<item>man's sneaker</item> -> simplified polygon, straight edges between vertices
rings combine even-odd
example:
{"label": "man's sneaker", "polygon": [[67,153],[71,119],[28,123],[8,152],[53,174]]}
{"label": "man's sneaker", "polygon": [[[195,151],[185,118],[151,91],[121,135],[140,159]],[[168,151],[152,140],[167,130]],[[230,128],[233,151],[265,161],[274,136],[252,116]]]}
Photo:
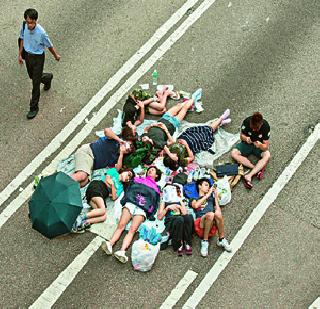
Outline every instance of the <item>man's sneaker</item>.
{"label": "man's sneaker", "polygon": [[201,248],[200,252],[202,257],[207,257],[208,255],[209,242],[204,240],[202,240],[201,243]]}
{"label": "man's sneaker", "polygon": [[40,109],[36,109],[34,110],[30,110],[27,114],[27,119],[30,119],[28,120],[35,118],[39,110]]}
{"label": "man's sneaker", "polygon": [[191,246],[187,244],[185,246],[185,254],[188,255],[192,255],[192,253],[193,251]]}
{"label": "man's sneaker", "polygon": [[224,248],[225,251],[230,252],[232,251],[232,249],[227,239],[223,238],[220,242],[218,238],[217,241],[217,246]]}
{"label": "man's sneaker", "polygon": [[108,255],[112,255],[113,252],[111,243],[108,241],[103,241],[101,247],[102,250]]}
{"label": "man's sneaker", "polygon": [[198,102],[194,102],[196,103],[194,104],[196,112],[200,113],[200,111],[201,113],[204,109],[202,105],[202,102],[200,101],[196,101]]}
{"label": "man's sneaker", "polygon": [[180,245],[182,246],[178,248],[177,253],[178,256],[182,256],[184,254],[185,250],[183,245]]}
{"label": "man's sneaker", "polygon": [[202,88],[197,89],[192,95],[192,98],[194,101],[195,104],[196,102],[201,100],[202,94]]}
{"label": "man's sneaker", "polygon": [[48,82],[45,84],[43,89],[46,91],[48,91],[51,87],[51,83],[53,78],[53,74],[50,74],[48,77]]}
{"label": "man's sneaker", "polygon": [[80,226],[74,227],[72,228],[71,232],[74,233],[84,233],[88,228],[89,230],[91,226],[90,223],[83,223],[79,225]]}
{"label": "man's sneaker", "polygon": [[115,251],[114,256],[122,263],[126,263],[128,262],[128,258],[125,253],[125,251],[120,250],[116,252]]}

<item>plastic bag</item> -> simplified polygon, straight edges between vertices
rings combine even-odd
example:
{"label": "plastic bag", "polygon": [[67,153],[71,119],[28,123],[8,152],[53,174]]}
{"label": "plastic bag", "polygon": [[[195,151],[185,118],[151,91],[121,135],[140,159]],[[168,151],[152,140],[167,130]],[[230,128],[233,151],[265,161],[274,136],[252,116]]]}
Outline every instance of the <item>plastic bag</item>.
{"label": "plastic bag", "polygon": [[133,267],[136,270],[144,272],[149,271],[154,263],[158,253],[160,250],[160,244],[159,242],[156,246],[150,244],[146,241],[140,238],[134,242],[132,246],[131,259]]}
{"label": "plastic bag", "polygon": [[217,186],[217,191],[219,195],[219,202],[220,206],[223,206],[227,204],[231,201],[231,190],[230,185],[228,180],[228,176],[225,175],[223,179],[220,179],[216,182]]}

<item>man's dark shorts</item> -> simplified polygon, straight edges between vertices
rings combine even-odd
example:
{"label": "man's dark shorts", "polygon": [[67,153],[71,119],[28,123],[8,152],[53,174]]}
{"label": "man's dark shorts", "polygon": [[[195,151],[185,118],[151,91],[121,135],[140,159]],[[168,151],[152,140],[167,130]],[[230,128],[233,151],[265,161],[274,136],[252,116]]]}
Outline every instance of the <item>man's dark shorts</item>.
{"label": "man's dark shorts", "polygon": [[240,143],[236,144],[235,148],[239,150],[241,154],[242,155],[246,157],[247,157],[252,154],[253,155],[259,158],[261,158],[262,151],[254,146],[254,144],[249,144],[242,141]]}

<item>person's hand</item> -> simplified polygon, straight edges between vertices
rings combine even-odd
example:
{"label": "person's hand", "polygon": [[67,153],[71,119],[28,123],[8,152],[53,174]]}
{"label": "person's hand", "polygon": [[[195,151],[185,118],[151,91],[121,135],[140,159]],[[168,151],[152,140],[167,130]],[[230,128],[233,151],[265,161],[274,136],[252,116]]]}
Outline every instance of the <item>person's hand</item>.
{"label": "person's hand", "polygon": [[126,145],[124,144],[127,142],[122,139],[120,137],[118,141],[120,145]]}
{"label": "person's hand", "polygon": [[56,54],[54,57],[56,61],[60,61],[61,57],[59,54]]}
{"label": "person's hand", "polygon": [[256,148],[260,148],[262,144],[260,141],[257,141],[253,142],[253,143]]}
{"label": "person's hand", "polygon": [[180,209],[179,205],[175,204],[171,204],[173,205],[169,205],[168,208],[169,209],[175,212],[178,211],[180,211]]}
{"label": "person's hand", "polygon": [[211,186],[207,194],[205,195],[207,199],[209,199],[214,191],[214,190],[215,189],[213,185],[212,188]]}
{"label": "person's hand", "polygon": [[252,142],[251,138],[250,137],[246,137],[246,143],[251,144]]}
{"label": "person's hand", "polygon": [[18,58],[18,62],[19,64],[23,64],[23,60],[22,55],[19,54]]}
{"label": "person's hand", "polygon": [[187,143],[184,139],[180,139],[179,138],[178,143],[182,145],[186,145]]}
{"label": "person's hand", "polygon": [[168,129],[167,128],[165,124],[161,122],[158,122],[157,125],[158,127],[164,130]]}
{"label": "person's hand", "polygon": [[137,99],[137,104],[140,109],[144,108],[144,103],[142,101],[138,100]]}
{"label": "person's hand", "polygon": [[125,144],[120,144],[120,153],[124,154],[125,152],[126,154],[126,149],[127,151]]}
{"label": "person's hand", "polygon": [[215,197],[218,197],[218,192],[216,187],[214,186],[210,187],[212,188],[212,192],[213,192]]}

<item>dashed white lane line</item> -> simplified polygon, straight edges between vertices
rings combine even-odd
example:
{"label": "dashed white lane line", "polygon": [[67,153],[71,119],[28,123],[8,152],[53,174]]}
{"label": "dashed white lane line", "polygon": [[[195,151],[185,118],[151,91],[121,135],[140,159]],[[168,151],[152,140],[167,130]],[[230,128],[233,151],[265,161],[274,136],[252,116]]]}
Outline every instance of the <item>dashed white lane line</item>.
{"label": "dashed white lane line", "polygon": [[[87,104],[59,133],[22,171],[16,176],[0,194],[0,206],[10,197],[13,192],[19,188],[23,182],[27,180],[45,160],[56,151],[86,118],[90,113],[121,80],[125,75],[129,73],[138,62],[154,47],[156,43],[160,41],[175,24],[179,22],[186,12],[200,0],[188,0],[183,4],[181,8],[174,13],[154,34],[129,60],[125,62],[115,75],[109,79],[105,85],[101,88],[97,94],[95,94]],[[117,102],[113,102],[112,108]],[[130,85],[129,90],[132,86],[134,85]]]}
{"label": "dashed white lane line", "polygon": [[177,303],[184,293],[189,286],[196,278],[198,274],[194,271],[188,270],[185,274],[184,276],[179,282],[176,287],[172,290],[170,294],[165,301],[161,306],[160,309],[166,309],[171,308]]}
{"label": "dashed white lane line", "polygon": [[82,269],[86,264],[90,258],[99,248],[103,239],[97,235],[91,242],[73,261],[64,271],[60,273],[56,280],[42,293],[39,297],[29,308],[36,309],[51,308],[70,284],[76,276]]}
{"label": "dashed white lane line", "polygon": [[233,249],[232,253],[223,252],[216,262],[184,305],[183,308],[195,308],[216,280],[221,272],[225,269],[235,254],[241,247],[246,239],[272,203],[275,201],[279,194],[292,177],[300,165],[301,165],[320,138],[320,123],[318,123],[315,128],[314,132],[309,136],[307,140],[294,157],[290,163],[284,170],[271,188],[267,192],[263,198],[251,214],[240,230],[235,236],[231,243],[232,249]]}
{"label": "dashed white lane line", "polygon": [[[93,128],[101,122],[108,112],[111,109],[120,101],[124,93],[126,93],[134,86],[141,76],[148,72],[152,65],[168,51],[174,43],[180,39],[190,26],[192,26],[201,16],[216,0],[205,0],[167,39],[131,76],[110,98],[80,131],[58,155],[54,159],[42,172],[42,174],[50,174],[54,172],[59,161],[69,156],[88,135],[92,132]],[[11,217],[32,194],[32,183],[30,183],[25,190],[20,193],[17,198],[12,201],[4,210],[0,215],[0,229],[6,221]],[[49,144],[48,147],[55,148],[54,144]],[[39,160],[43,160],[40,157]]]}
{"label": "dashed white lane line", "polygon": [[320,297],[318,297],[309,307],[309,309],[320,309]]}

